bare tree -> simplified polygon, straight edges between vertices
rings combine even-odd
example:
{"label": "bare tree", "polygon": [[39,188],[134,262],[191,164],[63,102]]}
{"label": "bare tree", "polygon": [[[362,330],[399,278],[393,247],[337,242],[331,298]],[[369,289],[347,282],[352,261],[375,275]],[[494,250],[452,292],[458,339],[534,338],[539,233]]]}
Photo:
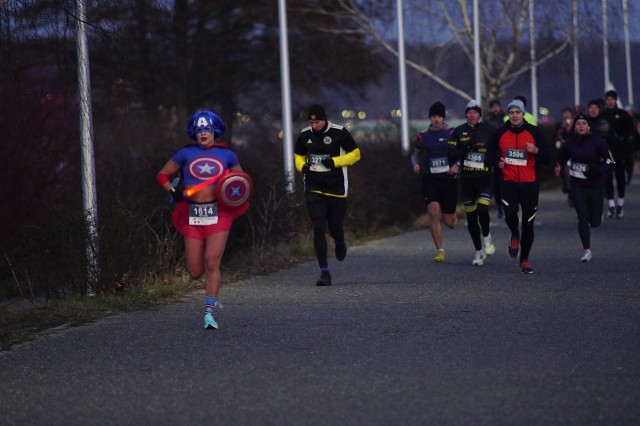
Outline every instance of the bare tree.
{"label": "bare tree", "polygon": [[[480,2],[481,77],[484,99],[499,98],[520,77],[530,71],[531,65],[527,41],[529,24],[527,11],[530,0],[501,0],[497,2]],[[457,67],[473,68],[473,49],[474,39],[472,11],[467,0],[411,0],[409,22],[414,22],[413,27],[407,28],[405,32],[410,31],[413,39],[422,38],[423,42],[439,50],[461,50],[468,62]],[[389,34],[395,34],[390,28],[394,21],[392,2],[388,1],[376,3],[378,15],[372,15],[372,2],[356,0],[338,0],[328,5],[308,5],[302,9],[305,13],[336,16],[338,25],[325,25],[320,29],[327,32],[349,36],[358,35],[375,41],[383,49],[397,57],[397,44]],[[538,43],[536,65],[540,66],[558,55],[570,45],[571,23],[570,2],[565,5],[549,0],[537,0],[536,25],[537,34],[544,34],[543,43]],[[465,99],[474,97],[468,92],[473,80],[453,81],[450,73],[441,72],[450,55],[436,53],[420,58],[411,58],[408,53],[407,65],[436,82],[441,86]],[[390,11],[386,19],[381,19],[380,7]]]}

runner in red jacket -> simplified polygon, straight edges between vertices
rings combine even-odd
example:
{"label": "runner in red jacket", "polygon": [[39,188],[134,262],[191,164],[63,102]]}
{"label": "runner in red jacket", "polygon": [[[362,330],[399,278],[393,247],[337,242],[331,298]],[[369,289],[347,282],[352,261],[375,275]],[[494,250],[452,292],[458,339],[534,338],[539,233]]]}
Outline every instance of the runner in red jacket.
{"label": "runner in red jacket", "polygon": [[[548,144],[539,128],[528,123],[523,116],[525,107],[520,100],[514,100],[509,103],[507,108],[509,119],[503,128],[498,131],[494,140],[493,148],[499,159],[497,164],[502,172],[502,201],[505,214],[505,221],[511,232],[508,253],[513,258],[520,256],[521,273],[532,274],[533,270],[528,260],[534,238],[534,222],[537,211],[539,192],[539,168],[541,164],[550,164],[550,155]],[[520,233],[518,211],[520,207],[522,211],[522,230]]]}

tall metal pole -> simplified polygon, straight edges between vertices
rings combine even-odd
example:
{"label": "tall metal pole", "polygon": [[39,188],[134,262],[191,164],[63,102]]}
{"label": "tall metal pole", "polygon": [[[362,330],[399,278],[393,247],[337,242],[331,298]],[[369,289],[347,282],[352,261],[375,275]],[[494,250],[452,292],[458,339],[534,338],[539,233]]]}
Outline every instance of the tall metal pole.
{"label": "tall metal pole", "polygon": [[572,8],[573,20],[573,30],[572,34],[573,42],[573,54],[574,76],[574,106],[580,105],[580,82],[579,59],[579,49],[578,42],[579,44],[578,33],[578,0],[573,0]]}
{"label": "tall metal pole", "polygon": [[283,145],[284,167],[286,192],[291,195],[295,190],[295,183],[293,153],[292,118],[289,66],[288,35],[286,5],[286,0],[278,0],[279,14],[280,57],[281,79],[281,87],[283,131]]}
{"label": "tall metal pole", "polygon": [[628,105],[632,106],[634,105],[633,92],[633,88],[631,67],[630,44],[629,24],[628,11],[628,0],[622,0],[623,11],[624,27],[625,49],[626,68],[627,80],[628,101]]}
{"label": "tall metal pole", "polygon": [[85,291],[89,295],[94,295],[99,274],[98,253],[97,206],[92,120],[91,95],[90,83],[89,60],[87,41],[85,29],[86,14],[84,0],[77,0],[77,63],[80,109],[79,113],[82,172],[83,205],[86,233],[87,279]]}
{"label": "tall metal pole", "polygon": [[530,51],[531,73],[532,106],[531,112],[537,122],[538,112],[538,99],[537,76],[537,71],[535,47],[535,39],[534,16],[534,0],[530,0],[529,3],[530,43]]}
{"label": "tall metal pole", "polygon": [[479,23],[478,0],[473,0],[473,11],[474,49],[474,68],[475,98],[482,106],[482,98],[481,75],[480,52],[480,44]]}
{"label": "tall metal pole", "polygon": [[397,13],[398,35],[398,52],[399,74],[400,95],[401,125],[401,136],[402,148],[405,153],[409,152],[410,148],[409,137],[408,119],[409,115],[407,97],[406,71],[404,41],[403,7],[402,0],[397,0]]}
{"label": "tall metal pole", "polygon": [[602,25],[603,45],[604,79],[604,91],[609,90],[610,84],[609,61],[608,42],[607,19],[607,7],[606,0],[602,0]]}

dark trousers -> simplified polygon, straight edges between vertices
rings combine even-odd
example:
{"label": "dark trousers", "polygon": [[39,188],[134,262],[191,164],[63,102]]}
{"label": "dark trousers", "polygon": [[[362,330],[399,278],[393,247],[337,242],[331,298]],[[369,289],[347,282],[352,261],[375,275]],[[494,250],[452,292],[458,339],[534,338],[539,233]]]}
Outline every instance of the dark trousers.
{"label": "dark trousers", "polygon": [[313,228],[313,238],[315,255],[321,268],[328,266],[326,233],[328,226],[329,233],[334,240],[340,242],[344,241],[344,236],[343,225],[346,214],[347,204],[347,199],[312,193],[306,193],[306,203]]}
{"label": "dark trousers", "polygon": [[578,229],[581,241],[584,249],[590,249],[590,227],[596,228],[601,225],[603,210],[603,204],[604,188],[600,186],[593,188],[574,186],[571,190],[571,195],[578,218]]}
{"label": "dark trousers", "polygon": [[[502,199],[505,216],[505,221],[511,232],[512,236],[520,239],[520,261],[527,260],[529,256],[534,240],[534,222],[537,211],[539,192],[539,185],[537,182],[527,183],[519,183],[507,181],[503,181],[502,190]],[[522,214],[521,225],[522,231],[519,230],[520,222],[518,215],[519,208]]]}
{"label": "dark trousers", "polygon": [[626,165],[625,161],[619,161],[609,167],[605,175],[605,184],[606,198],[609,200],[614,199],[614,184],[613,182],[615,177],[618,198],[624,198],[625,194],[626,178]]}

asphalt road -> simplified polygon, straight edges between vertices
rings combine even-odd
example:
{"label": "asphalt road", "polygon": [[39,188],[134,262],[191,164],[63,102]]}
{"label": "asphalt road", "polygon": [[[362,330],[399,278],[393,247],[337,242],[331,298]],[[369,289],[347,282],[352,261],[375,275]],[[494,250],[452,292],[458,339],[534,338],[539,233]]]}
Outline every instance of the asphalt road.
{"label": "asphalt road", "polygon": [[318,269],[312,261],[278,273],[223,286],[218,331],[201,330],[202,293],[192,295],[182,303],[108,317],[85,326],[61,330],[0,355],[0,425],[172,425],[181,424],[254,425],[534,425],[576,424],[628,425],[640,423],[640,176],[636,176],[628,195],[624,219],[608,219],[592,233],[594,260],[589,264],[579,263],[581,252],[575,216],[559,190],[542,193],[531,261],[536,273],[522,276],[516,262],[506,255],[508,229],[492,213],[494,241],[499,250],[481,267],[470,266],[474,251],[463,220],[458,229],[445,231],[446,263],[433,263],[434,248],[426,229],[351,248],[345,262],[332,261],[333,287],[314,287]]}

